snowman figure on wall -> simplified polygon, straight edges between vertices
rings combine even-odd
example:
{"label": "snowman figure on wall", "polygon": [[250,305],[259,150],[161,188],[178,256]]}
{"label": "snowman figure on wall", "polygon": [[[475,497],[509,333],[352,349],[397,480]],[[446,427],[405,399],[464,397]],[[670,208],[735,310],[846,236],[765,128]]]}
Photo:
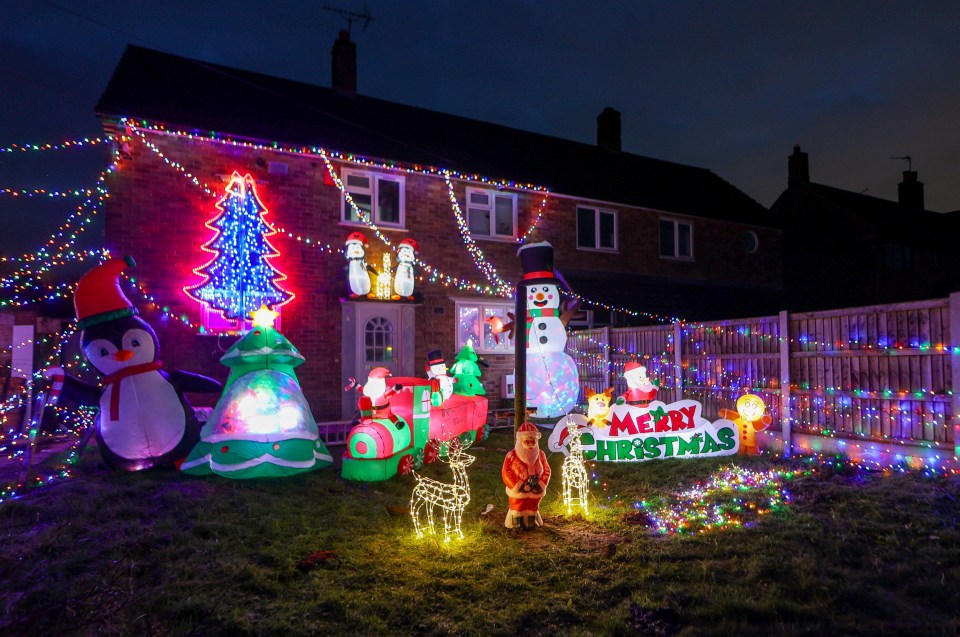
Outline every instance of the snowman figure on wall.
{"label": "snowman figure on wall", "polygon": [[537,406],[536,417],[551,418],[569,413],[576,404],[579,393],[579,377],[575,362],[565,351],[567,339],[566,326],[576,311],[575,307],[563,311],[561,307],[560,286],[553,269],[553,247],[548,241],[523,245],[518,251],[523,271],[523,285],[518,288],[525,291],[527,312],[525,319],[526,349],[526,396],[528,404]]}
{"label": "snowman figure on wall", "polygon": [[368,245],[366,237],[362,232],[354,231],[349,234],[345,242],[345,256],[348,261],[347,274],[350,291],[350,298],[356,298],[365,297],[372,298],[370,274],[377,274],[376,269],[366,263],[365,256]]}
{"label": "snowman figure on wall", "polygon": [[415,278],[414,267],[419,249],[418,243],[413,238],[405,238],[399,244],[397,250],[397,258],[398,262],[394,277],[394,291],[393,300],[405,299],[414,301],[414,290]]}
{"label": "snowman figure on wall", "polygon": [[104,461],[111,470],[134,471],[158,467],[174,467],[187,455],[199,439],[200,426],[183,392],[219,393],[222,385],[214,379],[178,370],[167,373],[158,357],[159,343],[154,330],[137,315],[138,311],[125,296],[119,284],[119,276],[127,268],[136,265],[130,256],[122,260],[113,259],[95,267],[82,277],[77,285],[74,302],[81,334],[82,351],[90,363],[104,376],[102,389],[65,374],[61,367],[48,368],[44,374],[53,381],[52,392],[79,405],[99,405],[100,410],[96,432],[98,447]]}

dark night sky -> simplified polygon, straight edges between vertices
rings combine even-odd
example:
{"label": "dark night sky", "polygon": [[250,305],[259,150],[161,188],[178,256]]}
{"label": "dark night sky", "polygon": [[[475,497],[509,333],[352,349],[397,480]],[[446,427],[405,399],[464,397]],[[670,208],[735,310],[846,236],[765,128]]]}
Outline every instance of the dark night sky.
{"label": "dark night sky", "polygon": [[[906,163],[890,157],[909,155],[925,186],[927,208],[940,211],[960,210],[960,1],[627,2],[623,1],[503,2],[395,2],[368,0],[373,20],[366,30],[355,23],[352,37],[358,45],[358,90],[362,94],[589,143],[595,142],[596,115],[607,105],[622,111],[624,151],[708,168],[768,207],[786,187],[786,157],[797,142],[809,153],[813,181],[892,200]],[[331,44],[346,22],[324,4],[360,12],[364,4],[350,0],[230,2],[98,0],[0,1],[0,147],[101,135],[92,110],[127,42],[211,62],[329,86]],[[0,155],[0,188],[77,188],[91,185],[104,164],[104,150],[94,149]],[[5,234],[0,255],[19,254],[41,244],[74,207],[73,200],[15,202],[0,193],[0,225],[16,230]]]}

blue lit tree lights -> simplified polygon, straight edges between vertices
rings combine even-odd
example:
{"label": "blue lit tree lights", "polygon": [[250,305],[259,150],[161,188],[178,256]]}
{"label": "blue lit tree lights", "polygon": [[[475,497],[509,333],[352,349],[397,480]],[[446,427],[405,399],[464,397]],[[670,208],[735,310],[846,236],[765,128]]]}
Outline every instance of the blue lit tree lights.
{"label": "blue lit tree lights", "polygon": [[210,261],[193,271],[207,278],[203,283],[183,289],[190,296],[222,312],[227,319],[234,319],[248,316],[263,305],[274,308],[292,300],[294,294],[279,287],[277,283],[287,278],[270,264],[270,259],[279,254],[267,238],[276,231],[263,219],[267,210],[260,200],[252,177],[234,172],[222,198],[215,204],[220,213],[205,225],[216,231],[216,235],[202,248],[214,255]]}

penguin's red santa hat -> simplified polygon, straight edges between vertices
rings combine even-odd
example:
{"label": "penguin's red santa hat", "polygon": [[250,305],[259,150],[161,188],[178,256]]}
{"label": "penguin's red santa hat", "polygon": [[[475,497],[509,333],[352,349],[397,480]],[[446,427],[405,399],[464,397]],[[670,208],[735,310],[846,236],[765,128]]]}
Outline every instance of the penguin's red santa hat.
{"label": "penguin's red santa hat", "polygon": [[348,245],[352,243],[358,243],[364,247],[368,246],[367,238],[363,233],[358,231],[354,231],[349,234],[346,239],[345,244]]}
{"label": "penguin's red santa hat", "polygon": [[119,276],[128,267],[135,267],[135,262],[132,257],[127,256],[122,259],[112,259],[91,269],[78,282],[74,296],[74,305],[80,330],[93,325],[138,314],[137,310],[125,295],[119,284]]}
{"label": "penguin's red santa hat", "polygon": [[403,239],[398,245],[398,249],[404,246],[408,246],[412,248],[415,254],[419,254],[419,247],[418,243],[415,239],[407,237]]}

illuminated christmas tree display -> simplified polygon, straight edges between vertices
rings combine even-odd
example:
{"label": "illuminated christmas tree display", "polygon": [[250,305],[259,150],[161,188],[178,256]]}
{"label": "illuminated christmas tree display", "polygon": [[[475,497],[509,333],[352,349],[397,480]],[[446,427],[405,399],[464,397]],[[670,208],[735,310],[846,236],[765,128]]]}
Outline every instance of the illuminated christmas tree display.
{"label": "illuminated christmas tree display", "polygon": [[454,393],[465,396],[472,396],[485,395],[485,391],[479,379],[481,374],[478,363],[479,358],[470,339],[456,356],[456,360],[451,367],[451,372],[455,379]]}
{"label": "illuminated christmas tree display", "polygon": [[267,210],[260,200],[252,177],[234,172],[222,198],[215,204],[220,213],[205,225],[217,233],[202,249],[213,254],[211,260],[193,271],[207,278],[204,282],[196,286],[183,288],[190,296],[222,312],[227,319],[246,317],[262,306],[274,307],[288,303],[295,295],[277,286],[277,282],[287,278],[270,264],[269,259],[279,254],[267,238],[276,231],[263,219]]}
{"label": "illuminated christmas tree display", "polygon": [[295,347],[271,325],[277,314],[263,306],[254,316],[253,328],[224,354],[220,362],[232,369],[222,395],[201,432],[201,439],[181,467],[183,471],[196,475],[216,474],[234,478],[283,477],[330,465],[332,457],[318,435],[318,428],[293,369],[305,360]]}

